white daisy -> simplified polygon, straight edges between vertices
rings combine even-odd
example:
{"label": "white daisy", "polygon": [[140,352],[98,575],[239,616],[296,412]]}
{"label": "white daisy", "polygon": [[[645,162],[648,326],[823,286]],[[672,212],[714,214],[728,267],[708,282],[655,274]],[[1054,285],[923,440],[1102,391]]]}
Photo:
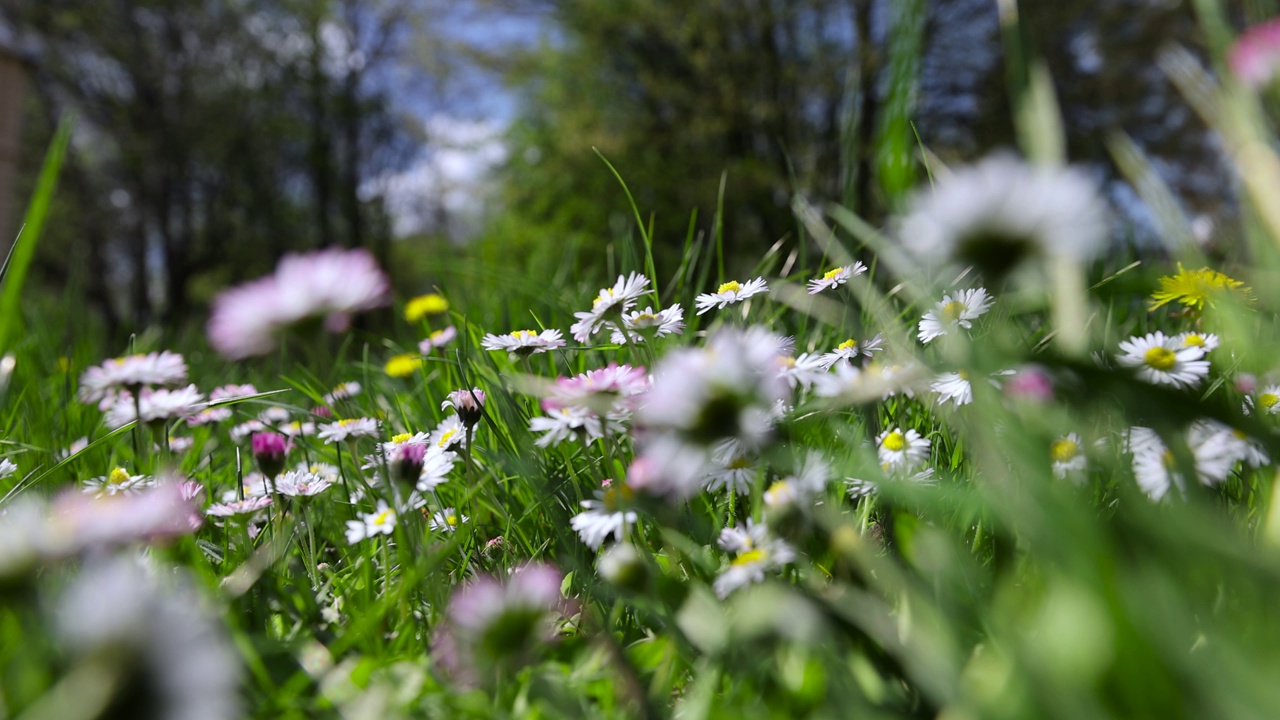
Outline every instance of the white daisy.
{"label": "white daisy", "polygon": [[283,424],[277,427],[277,431],[283,435],[290,438],[314,436],[316,432],[316,425],[312,422],[295,421]]}
{"label": "white daisy", "polygon": [[360,383],[352,381],[340,383],[334,387],[330,393],[326,394],[323,398],[326,404],[331,405],[339,401],[346,400],[351,398],[361,393],[362,387]]}
{"label": "white daisy", "polygon": [[441,450],[434,446],[430,446],[423,458],[423,464],[416,487],[419,492],[426,493],[432,491],[438,486],[448,480],[448,475],[455,467],[458,457],[456,453]]}
{"label": "white daisy", "polygon": [[846,361],[852,363],[859,363],[863,359],[870,359],[875,353],[883,350],[883,337],[880,333],[870,338],[862,341],[850,338],[841,343],[831,352],[823,354],[821,358],[826,367],[830,367],[841,361]]}
{"label": "white daisy", "polygon": [[940,396],[936,399],[940,405],[950,401],[954,402],[955,408],[971,403],[973,399],[972,388],[965,371],[943,373],[930,384],[931,389]]}
{"label": "white daisy", "polygon": [[697,314],[701,315],[715,308],[721,309],[731,304],[737,303],[768,290],[767,284],[762,276],[743,284],[733,280],[722,284],[715,293],[701,294],[697,296],[696,301]]}
{"label": "white daisy", "polygon": [[562,333],[558,330],[550,329],[540,333],[532,330],[518,330],[505,335],[486,334],[481,343],[483,348],[490,351],[505,351],[518,356],[542,353],[565,346]]}
{"label": "white daisy", "polygon": [[192,427],[221,422],[231,418],[233,413],[229,407],[207,407],[186,418],[187,424]]}
{"label": "white daisy", "polygon": [[1138,377],[1150,383],[1183,388],[1196,387],[1209,373],[1210,363],[1202,359],[1205,351],[1201,347],[1183,345],[1176,337],[1167,336],[1158,331],[1141,337],[1134,336],[1118,345],[1123,352],[1116,361],[1125,367],[1138,368]]}
{"label": "white daisy", "polygon": [[1086,174],[1076,169],[1028,164],[1010,155],[994,155],[973,166],[956,169],[929,189],[914,196],[897,233],[905,249],[926,267],[975,267],[993,281],[1031,257],[1091,259],[1106,249],[1109,233],[1106,204],[1099,194],[1096,183]]}
{"label": "white daisy", "polygon": [[852,499],[856,499],[868,496],[878,492],[878,486],[873,482],[855,478],[846,478],[845,483],[848,496]]}
{"label": "white daisy", "polygon": [[225,400],[230,400],[257,395],[258,391],[254,385],[250,384],[227,384],[213,389],[210,393],[210,401],[215,402]]}
{"label": "white daisy", "polygon": [[853,264],[835,268],[824,274],[821,278],[810,280],[808,284],[808,293],[812,295],[817,294],[827,289],[837,287],[845,283],[851,278],[867,272],[867,267],[860,261]]}
{"label": "white daisy", "polygon": [[1280,385],[1272,384],[1264,387],[1255,394],[1246,395],[1244,402],[1243,411],[1246,415],[1251,414],[1253,407],[1261,407],[1266,414],[1273,415],[1280,413]]}
{"label": "white daisy", "polygon": [[571,439],[577,439],[587,444],[604,436],[600,418],[587,408],[578,406],[568,406],[549,411],[547,415],[530,418],[530,431],[545,433],[534,443],[540,447],[547,447]]}
{"label": "white daisy", "polygon": [[18,469],[16,464],[11,461],[7,458],[0,459],[0,479],[4,479],[9,477],[16,473]]}
{"label": "white daisy", "polygon": [[233,441],[239,442],[252,435],[267,429],[267,426],[258,420],[252,419],[230,428],[229,435]]}
{"label": "white daisy", "polygon": [[273,504],[273,497],[266,495],[256,497],[247,497],[242,500],[211,504],[205,511],[206,515],[218,517],[229,517],[254,513]]}
{"label": "white daisy", "polygon": [[107,475],[85,480],[82,489],[84,493],[101,497],[122,494],[132,494],[155,485],[154,479],[147,475],[132,475],[122,467],[116,467]]}
{"label": "white daisy", "polygon": [[927,343],[958,328],[971,329],[973,321],[985,314],[995,302],[984,287],[959,291],[954,294],[945,294],[941,301],[925,314],[919,324],[918,338],[922,342]]}
{"label": "white daisy", "polygon": [[317,495],[330,488],[334,483],[333,479],[315,474],[308,471],[299,471],[295,470],[286,472],[275,480],[275,486],[278,492],[284,495],[294,497],[309,497]]}
{"label": "white daisy", "polygon": [[175,385],[186,381],[188,369],[182,355],[167,351],[139,354],[107,360],[101,365],[86,370],[81,377],[79,395],[81,401],[87,403],[103,400],[117,391],[159,385]]}
{"label": "white daisy", "polygon": [[914,428],[903,431],[900,427],[882,432],[877,438],[877,452],[880,463],[886,471],[909,472],[928,461],[931,441],[923,437]]}
{"label": "white daisy", "polygon": [[158,422],[185,418],[195,414],[203,407],[203,396],[193,384],[176,390],[162,389],[143,389],[136,404],[131,394],[126,392],[116,396],[115,402],[107,411],[104,422],[111,429],[122,427],[138,418],[141,412],[141,423]]}
{"label": "white daisy", "polygon": [[1050,445],[1049,452],[1052,463],[1052,469],[1055,476],[1060,479],[1083,472],[1087,466],[1087,458],[1085,454],[1080,436],[1074,432],[1058,438]]}
{"label": "white daisy", "polygon": [[636,304],[636,300],[647,292],[651,281],[639,273],[634,272],[625,277],[620,275],[612,287],[602,289],[594,300],[590,311],[573,313],[578,320],[569,330],[576,341],[584,343],[605,324],[619,322],[624,312],[629,310]]}
{"label": "white daisy", "polygon": [[784,379],[793,390],[799,386],[809,390],[820,376],[825,375],[829,366],[822,357],[808,353],[804,353],[797,357],[782,355],[776,359],[779,367],[778,374],[780,378]]}
{"label": "white daisy", "polygon": [[428,337],[422,340],[419,344],[419,350],[421,355],[429,355],[432,350],[445,347],[457,337],[457,331],[455,326],[449,326],[445,328],[431,332]]}
{"label": "white daisy", "polygon": [[358,418],[354,419],[345,419],[324,425],[318,430],[317,437],[329,444],[343,441],[360,437],[374,436],[378,435],[377,421],[370,418]]}
{"label": "white daisy", "polygon": [[721,533],[720,546],[737,553],[727,569],[718,576],[713,585],[716,595],[723,599],[739,588],[749,584],[763,582],[766,572],[773,571],[795,561],[795,551],[784,541],[768,537],[766,528],[762,525],[752,525],[749,520],[748,530],[744,531],[738,528],[729,528]]}
{"label": "white daisy", "polygon": [[825,489],[830,477],[831,467],[819,452],[809,451],[800,469],[795,475],[787,477],[773,483],[763,495],[765,506],[776,508],[797,505],[810,505]]}
{"label": "white daisy", "polygon": [[683,319],[683,307],[677,304],[655,313],[651,306],[638,311],[625,312],[622,319],[626,335],[617,329],[613,329],[611,335],[611,343],[622,344],[675,334],[681,334],[685,327]]}
{"label": "white daisy", "polygon": [[434,513],[428,522],[429,529],[440,532],[451,533],[455,531],[459,525],[468,522],[470,518],[458,512],[452,507],[447,507]]}
{"label": "white daisy", "polygon": [[626,508],[633,500],[634,492],[626,483],[612,484],[596,494],[597,500],[585,500],[580,503],[584,511],[571,518],[571,526],[578,534],[581,540],[593,550],[597,550],[611,535],[617,542],[623,539],[628,525],[634,525],[638,519],[637,513]]}
{"label": "white daisy", "polygon": [[1190,331],[1179,334],[1176,339],[1181,346],[1186,347],[1194,347],[1201,348],[1206,354],[1216,349],[1220,344],[1220,339],[1218,335],[1209,333],[1202,333]]}
{"label": "white daisy", "polygon": [[740,443],[732,439],[718,442],[712,451],[711,462],[706,469],[705,486],[707,491],[716,492],[727,487],[738,495],[749,495],[757,473],[757,465],[743,449]]}
{"label": "white daisy", "polygon": [[467,436],[467,429],[458,415],[454,414],[449,416],[444,420],[433,430],[428,439],[430,445],[440,450],[454,450],[466,446]]}
{"label": "white daisy", "polygon": [[397,515],[394,509],[390,508],[384,500],[378,500],[376,512],[362,515],[360,520],[347,521],[346,536],[349,544],[354,544],[362,540],[373,537],[378,534],[389,535],[393,532],[397,521]]}

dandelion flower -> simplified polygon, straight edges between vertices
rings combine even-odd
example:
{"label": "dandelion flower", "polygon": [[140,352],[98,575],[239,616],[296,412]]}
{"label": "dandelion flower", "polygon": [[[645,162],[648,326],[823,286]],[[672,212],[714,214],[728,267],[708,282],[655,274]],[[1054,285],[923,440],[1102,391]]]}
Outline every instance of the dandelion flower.
{"label": "dandelion flower", "polygon": [[410,323],[416,322],[429,315],[437,315],[447,312],[449,308],[449,303],[442,295],[431,293],[412,298],[405,306],[404,317]]}
{"label": "dandelion flower", "polygon": [[1160,331],[1140,337],[1134,336],[1118,345],[1123,352],[1116,361],[1125,367],[1138,368],[1138,376],[1149,383],[1184,388],[1196,387],[1208,374],[1210,366],[1208,361],[1203,359],[1205,351],[1200,346],[1187,346],[1176,337],[1166,336]]}
{"label": "dandelion flower", "polygon": [[729,281],[720,285],[716,292],[698,295],[695,304],[699,316],[713,309],[722,309],[729,305],[741,302],[753,296],[768,290],[767,284],[762,276],[742,284],[737,281]]}
{"label": "dandelion flower", "polygon": [[1193,271],[1188,271],[1178,262],[1178,272],[1174,275],[1159,278],[1160,289],[1152,295],[1149,305],[1149,310],[1155,310],[1171,302],[1176,302],[1201,312],[1206,305],[1213,307],[1218,299],[1233,294],[1246,303],[1251,300],[1251,290],[1240,281],[1206,267]]}
{"label": "dandelion flower", "polygon": [[389,359],[384,366],[384,371],[388,376],[396,378],[404,378],[412,376],[418,369],[424,366],[424,360],[420,357],[410,354],[398,354]]}

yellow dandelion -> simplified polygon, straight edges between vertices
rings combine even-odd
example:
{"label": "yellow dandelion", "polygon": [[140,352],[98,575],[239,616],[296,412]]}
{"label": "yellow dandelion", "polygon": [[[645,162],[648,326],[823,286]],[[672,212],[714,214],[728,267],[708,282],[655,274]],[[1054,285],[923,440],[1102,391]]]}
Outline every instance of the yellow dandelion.
{"label": "yellow dandelion", "polygon": [[1179,262],[1177,274],[1159,278],[1160,289],[1152,295],[1149,309],[1153,311],[1171,302],[1177,302],[1189,308],[1203,310],[1206,305],[1213,306],[1216,299],[1227,293],[1236,293],[1245,302],[1251,301],[1251,290],[1240,281],[1206,267],[1193,271],[1187,271]]}
{"label": "yellow dandelion", "polygon": [[387,375],[393,377],[402,378],[411,376],[419,368],[423,366],[423,358],[409,354],[401,354],[393,357],[388,360],[384,368]]}
{"label": "yellow dandelion", "polygon": [[434,293],[419,296],[412,299],[405,306],[405,319],[410,322],[416,322],[426,316],[442,314],[448,311],[449,303],[443,296]]}

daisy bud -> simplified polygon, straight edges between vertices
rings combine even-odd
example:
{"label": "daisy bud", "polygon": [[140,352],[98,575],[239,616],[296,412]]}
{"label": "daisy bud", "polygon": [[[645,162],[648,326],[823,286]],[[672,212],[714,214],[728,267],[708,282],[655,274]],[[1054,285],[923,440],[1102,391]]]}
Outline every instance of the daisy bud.
{"label": "daisy bud", "polygon": [[596,570],[603,579],[621,588],[635,592],[641,592],[647,587],[649,579],[649,570],[642,557],[631,543],[618,543],[611,546],[603,552],[597,561]]}
{"label": "daisy bud", "polygon": [[415,485],[420,478],[424,464],[424,460],[428,447],[421,443],[406,443],[393,449],[388,460],[389,470],[394,478],[408,485]]}
{"label": "daisy bud", "polygon": [[477,388],[469,389],[461,389],[451,392],[441,407],[453,407],[462,423],[468,428],[474,427],[482,419],[486,395],[484,391]]}
{"label": "daisy bud", "polygon": [[311,411],[314,416],[325,419],[333,419],[333,412],[329,407],[321,405],[316,407]]}
{"label": "daisy bud", "polygon": [[252,435],[251,443],[253,456],[261,472],[269,478],[273,478],[280,474],[284,468],[286,456],[290,448],[291,443],[285,436],[272,432],[259,432]]}
{"label": "daisy bud", "polygon": [[1006,394],[1014,398],[1042,402],[1050,402],[1053,398],[1053,386],[1050,377],[1040,368],[1032,366],[1021,369],[1008,381],[1004,387]]}

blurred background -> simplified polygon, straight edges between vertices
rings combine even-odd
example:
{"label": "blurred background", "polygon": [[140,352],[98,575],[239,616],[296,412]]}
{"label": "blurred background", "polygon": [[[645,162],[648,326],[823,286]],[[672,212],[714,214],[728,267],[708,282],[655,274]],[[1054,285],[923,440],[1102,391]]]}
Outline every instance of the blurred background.
{"label": "blurred background", "polygon": [[[1174,44],[1205,54],[1192,3],[1175,0],[698,0],[87,0],[7,0],[0,8],[0,239],[9,244],[59,118],[74,118],[72,147],[27,293],[32,304],[77,309],[65,332],[119,334],[155,327],[202,327],[209,300],[221,287],[268,272],[282,252],[333,245],[370,247],[405,291],[418,292],[438,281],[443,258],[487,257],[515,274],[532,273],[549,253],[585,277],[603,274],[614,243],[637,232],[622,188],[596,150],[618,169],[654,232],[659,278],[672,276],[687,241],[705,242],[720,230],[728,257],[750,269],[771,246],[785,253],[804,241],[790,210],[792,196],[845,204],[877,224],[922,181],[922,157],[953,164],[1015,145],[1010,96],[1026,81],[1004,62],[1009,52],[1043,58],[1053,76],[1067,131],[1069,157],[1093,170],[1116,209],[1116,246],[1150,247],[1156,224],[1109,158],[1108,136],[1126,132],[1171,189],[1209,251],[1234,243],[1236,211],[1214,139],[1156,65],[1157,51]],[[1273,0],[1234,0],[1223,4],[1238,28],[1276,14]],[[1019,31],[1002,31],[1001,12],[1020,14]]]}

